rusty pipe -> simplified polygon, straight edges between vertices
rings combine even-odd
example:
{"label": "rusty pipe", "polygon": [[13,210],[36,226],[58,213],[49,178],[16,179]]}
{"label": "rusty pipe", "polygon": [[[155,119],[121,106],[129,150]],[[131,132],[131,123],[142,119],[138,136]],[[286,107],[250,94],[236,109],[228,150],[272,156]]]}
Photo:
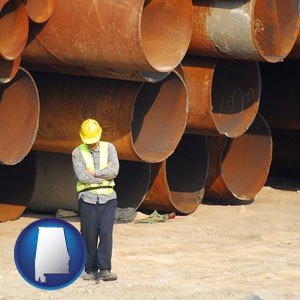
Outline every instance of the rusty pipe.
{"label": "rusty pipe", "polygon": [[156,71],[152,72],[133,70],[101,68],[91,65],[84,65],[80,66],[67,64],[57,58],[47,51],[34,37],[31,29],[30,31],[27,45],[22,54],[22,66],[30,70],[49,72],[83,76],[88,76],[110,78],[115,79],[148,82],[154,83],[162,80],[168,76],[171,72],[160,72]]}
{"label": "rusty pipe", "polygon": [[[128,72],[127,70],[135,70],[147,72],[170,72],[179,64],[186,53],[191,38],[192,26],[192,4],[190,0],[156,0],[150,1],[134,0],[117,2],[113,1],[87,0],[66,0],[57,2],[54,12],[50,19],[44,25],[33,24],[32,29],[36,38],[46,50],[50,54],[69,66],[89,68],[95,70],[100,69],[117,70],[117,73]],[[39,52],[30,55],[32,62],[35,58],[39,59]],[[29,53],[24,51],[24,62],[28,63]]]}
{"label": "rusty pipe", "polygon": [[10,1],[11,0],[0,0],[0,13],[2,9],[6,3]]}
{"label": "rusty pipe", "polygon": [[263,114],[271,128],[286,129],[300,130],[300,121],[299,117],[300,113],[299,99],[300,91],[299,79],[300,69],[300,61],[287,60],[281,63],[275,64],[260,63],[260,66],[262,78],[262,86],[263,86],[259,111]]}
{"label": "rusty pipe", "polygon": [[174,153],[166,160],[158,164],[153,164],[151,168],[151,181],[149,190],[145,198],[140,207],[142,209],[163,211],[172,212],[177,212],[183,214],[189,214],[195,211],[203,199],[205,182],[208,174],[208,166],[209,164],[206,137],[198,135],[191,135],[185,134],[179,144]]}
{"label": "rusty pipe", "polygon": [[103,128],[103,139],[113,143],[117,149],[120,159],[128,160],[143,161],[151,163],[162,161],[173,152],[180,140],[185,129],[187,114],[187,92],[185,86],[179,77],[173,72],[161,82],[152,84],[129,81],[111,80],[101,78],[70,76],[58,74],[35,73],[35,78],[41,98],[41,113],[39,130],[33,149],[43,151],[69,153],[81,142],[79,135],[79,128],[82,121],[87,118],[96,118]]}
{"label": "rusty pipe", "polygon": [[219,198],[245,200],[253,200],[257,194],[263,187],[267,179],[272,158],[272,140],[270,128],[262,116],[258,113],[252,125],[242,136],[232,139],[224,137],[210,137],[208,140],[208,148],[210,163],[209,174],[206,182],[205,191],[205,198]]}
{"label": "rusty pipe", "polygon": [[193,30],[191,40],[188,51],[189,54],[207,56],[270,62],[275,63],[283,60],[291,51],[295,43],[299,30],[299,24],[300,20],[299,15],[298,0],[285,1],[275,0],[266,1],[264,0],[248,0],[250,1],[238,0],[229,1],[221,0],[193,0]]}
{"label": "rusty pipe", "polygon": [[0,12],[0,56],[8,60],[13,60],[20,56],[22,52],[25,47],[27,41],[29,29],[29,22],[26,10],[24,6],[18,1],[11,0],[6,4],[4,6]]}
{"label": "rusty pipe", "polygon": [[0,84],[5,84],[11,81],[16,75],[19,69],[21,60],[21,56],[20,56],[13,60],[7,60],[0,57]]}
{"label": "rusty pipe", "polygon": [[299,178],[300,174],[300,160],[299,156],[300,148],[300,130],[272,129],[272,135],[274,147],[273,148],[273,157],[271,166],[270,171],[270,175],[276,177],[276,176],[285,177],[295,177]]}
{"label": "rusty pipe", "polygon": [[21,162],[15,165],[11,166],[0,165],[0,179],[1,183],[0,196],[0,222],[16,220],[20,217],[26,208],[31,199],[33,191],[35,176],[35,165],[36,163],[35,158],[30,152]]}
{"label": "rusty pipe", "polygon": [[[32,197],[27,207],[29,211],[48,213],[54,213],[59,209],[68,210],[78,212],[78,204],[74,174],[71,155],[67,154],[38,151],[34,151],[36,158],[36,175]],[[131,207],[136,209],[144,198],[150,182],[150,164],[146,163],[120,160],[120,168],[119,173],[115,180],[116,186],[115,185],[118,201],[118,207],[123,208]]]}
{"label": "rusty pipe", "polygon": [[55,8],[56,0],[22,0],[23,3],[26,9],[28,16],[30,20],[37,23],[41,23],[45,22],[50,18],[53,13]]}
{"label": "rusty pipe", "polygon": [[222,135],[233,138],[240,136],[249,128],[255,117],[259,106],[261,90],[261,81],[259,69],[257,62],[208,58],[204,58],[193,56],[187,56],[182,63],[184,74],[188,89],[189,103],[189,109],[186,132],[197,134],[210,135]]}
{"label": "rusty pipe", "polygon": [[0,164],[9,165],[13,165],[19,163],[30,151],[35,139],[39,122],[39,115],[40,109],[38,92],[34,81],[30,73],[21,67],[13,80],[7,84],[0,85],[0,139],[1,143],[0,150]]}

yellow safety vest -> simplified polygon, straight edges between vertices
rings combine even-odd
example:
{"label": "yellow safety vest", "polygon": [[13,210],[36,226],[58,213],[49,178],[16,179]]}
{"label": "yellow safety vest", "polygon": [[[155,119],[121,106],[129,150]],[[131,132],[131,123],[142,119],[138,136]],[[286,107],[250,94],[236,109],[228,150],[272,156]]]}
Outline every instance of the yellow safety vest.
{"label": "yellow safety vest", "polygon": [[[113,186],[115,185],[114,180],[103,180],[102,183],[92,184],[85,184],[79,181],[77,181],[77,192],[80,192],[86,189],[89,189],[89,191],[98,194],[105,194],[107,195],[112,193],[113,191]],[[86,165],[87,170],[95,170],[94,162],[92,156],[88,147],[86,144],[81,144],[79,147]],[[100,164],[99,168],[104,169],[108,164],[108,144],[109,143],[100,141],[99,143],[100,151],[99,150],[100,156]]]}

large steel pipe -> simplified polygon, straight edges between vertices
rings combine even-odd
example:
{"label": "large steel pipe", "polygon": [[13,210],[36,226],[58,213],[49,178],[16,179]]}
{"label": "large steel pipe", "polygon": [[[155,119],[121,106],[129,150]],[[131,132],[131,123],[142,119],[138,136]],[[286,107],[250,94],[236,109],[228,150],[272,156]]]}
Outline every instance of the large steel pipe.
{"label": "large steel pipe", "polygon": [[195,0],[193,3],[193,31],[188,53],[198,55],[260,61],[265,61],[274,63],[281,61],[289,54],[293,47],[299,31],[299,15],[298,0],[292,0],[288,1],[280,0],[272,0],[268,1],[262,0],[234,0],[230,1],[222,0]]}
{"label": "large steel pipe", "polygon": [[299,77],[300,71],[300,61],[287,60],[282,63],[274,64],[270,65],[266,63],[261,63],[260,66],[262,78],[262,87],[263,85],[261,100],[260,111],[266,119],[271,128],[288,129],[300,130],[300,81]]}
{"label": "large steel pipe", "polygon": [[[64,64],[75,67],[82,67],[86,70],[92,70],[95,76],[98,68],[101,76],[103,75],[103,69],[108,73],[115,73],[119,76],[132,70],[148,72],[170,72],[180,63],[186,52],[190,41],[192,30],[192,4],[190,0],[145,0],[114,1],[88,0],[67,0],[57,1],[54,13],[44,26],[33,24],[32,28],[38,41],[48,53]],[[39,52],[24,51],[24,62],[33,62],[40,57]],[[42,55],[46,54],[45,50]]]}
{"label": "large steel pipe", "polygon": [[56,3],[56,0],[22,0],[25,6],[28,16],[29,17],[31,21],[38,23],[42,23],[48,20],[51,16],[53,14]]}
{"label": "large steel pipe", "polygon": [[1,11],[5,4],[11,0],[0,0],[0,11]]}
{"label": "large steel pipe", "polygon": [[[28,205],[28,210],[37,212],[48,213],[54,213],[59,209],[68,210],[78,212],[78,203],[76,191],[76,185],[72,163],[72,158],[69,154],[34,151],[37,163],[36,170],[36,175],[33,194],[30,202]],[[150,164],[146,163],[120,160],[120,168],[119,173],[115,181],[116,185],[115,187],[118,197],[118,207],[123,208],[137,208],[146,195],[150,180]]]}
{"label": "large steel pipe", "polygon": [[145,199],[139,207],[143,209],[173,212],[177,212],[183,214],[189,214],[195,211],[203,199],[205,182],[207,177],[209,164],[206,137],[198,135],[191,135],[185,134],[175,151],[169,158],[161,163],[152,165],[151,176],[151,182],[150,187]]}
{"label": "large steel pipe", "polygon": [[28,36],[29,24],[27,13],[25,7],[21,3],[16,0],[12,0],[5,4],[0,12],[0,55],[4,58],[9,60],[13,60],[20,56],[26,44]]}
{"label": "large steel pipe", "polygon": [[31,199],[34,185],[35,177],[35,163],[36,165],[35,158],[30,152],[21,162],[13,166],[8,166],[0,165],[0,179],[1,183],[0,196],[0,222],[16,220],[20,217],[26,208]]}
{"label": "large steel pipe", "polygon": [[0,139],[1,143],[0,152],[0,164],[9,165],[13,165],[19,163],[30,151],[35,139],[38,127],[40,109],[38,92],[34,81],[30,74],[25,69],[20,68],[13,80],[7,84],[0,85]]}
{"label": "large steel pipe", "polygon": [[272,129],[273,147],[273,157],[271,166],[270,171],[270,175],[276,177],[276,176],[283,177],[300,177],[300,159],[299,155],[300,151],[300,131],[298,130]]}
{"label": "large steel pipe", "polygon": [[79,135],[79,128],[82,121],[87,118],[96,118],[103,128],[103,139],[112,142],[118,151],[120,159],[128,160],[143,161],[151,163],[160,162],[169,156],[173,152],[180,140],[185,129],[187,114],[187,93],[184,83],[173,71],[167,78],[160,82],[155,84],[87,77],[83,77],[54,74],[36,73],[35,77],[41,98],[41,113],[39,131],[34,145],[34,149],[43,151],[69,153],[81,142]]}
{"label": "large steel pipe", "polygon": [[9,82],[14,78],[17,73],[19,69],[21,60],[21,56],[20,56],[13,60],[7,60],[0,57],[0,84],[4,84]]}
{"label": "large steel pipe", "polygon": [[168,76],[170,72],[157,72],[159,71],[152,72],[132,70],[116,70],[105,68],[101,68],[89,65],[88,64],[80,66],[73,64],[67,64],[57,58],[50,53],[39,43],[37,39],[34,39],[32,32],[30,31],[27,45],[22,54],[22,65],[29,70],[33,70],[69,74],[71,75],[88,76],[110,78],[115,79],[148,82],[157,82],[162,80]]}
{"label": "large steel pipe", "polygon": [[259,106],[261,90],[261,82],[258,62],[219,59],[191,56],[185,58],[182,63],[184,74],[188,89],[189,103],[189,109],[186,132],[197,134],[210,135],[222,135],[233,138],[240,136],[249,128],[255,117]]}
{"label": "large steel pipe", "polygon": [[210,137],[208,140],[208,147],[210,163],[209,173],[205,188],[205,198],[219,198],[245,200],[253,200],[257,194],[263,187],[268,177],[272,156],[272,139],[270,130],[267,123],[259,113],[250,128],[241,136],[233,139],[222,137]]}

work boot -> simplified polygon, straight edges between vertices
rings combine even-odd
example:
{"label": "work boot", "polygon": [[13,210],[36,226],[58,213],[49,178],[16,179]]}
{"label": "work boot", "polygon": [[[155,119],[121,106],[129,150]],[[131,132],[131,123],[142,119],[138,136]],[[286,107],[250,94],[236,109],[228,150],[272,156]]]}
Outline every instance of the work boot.
{"label": "work boot", "polygon": [[99,280],[99,276],[98,272],[95,271],[91,272],[87,272],[83,271],[80,277],[84,280],[88,280],[92,281]]}
{"label": "work boot", "polygon": [[100,280],[107,281],[113,281],[117,280],[117,274],[113,273],[112,273],[108,270],[103,270],[99,272],[99,276]]}

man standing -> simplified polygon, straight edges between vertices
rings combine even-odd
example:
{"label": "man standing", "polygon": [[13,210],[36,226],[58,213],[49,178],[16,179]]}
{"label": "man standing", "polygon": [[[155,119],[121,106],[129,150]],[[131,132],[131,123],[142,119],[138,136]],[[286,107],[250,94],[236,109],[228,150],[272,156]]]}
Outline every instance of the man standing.
{"label": "man standing", "polygon": [[79,209],[81,232],[87,247],[87,259],[85,267],[85,273],[81,276],[85,280],[96,280],[100,279],[106,281],[117,280],[117,275],[111,272],[111,264],[113,237],[113,229],[117,204],[117,196],[114,187],[115,184],[113,179],[118,175],[119,169],[119,162],[116,150],[113,144],[106,142],[100,141],[102,129],[97,121],[93,119],[87,119],[81,125],[80,132],[80,136],[83,143],[74,149],[72,153],[73,166],[77,182],[77,189],[79,204]]}

